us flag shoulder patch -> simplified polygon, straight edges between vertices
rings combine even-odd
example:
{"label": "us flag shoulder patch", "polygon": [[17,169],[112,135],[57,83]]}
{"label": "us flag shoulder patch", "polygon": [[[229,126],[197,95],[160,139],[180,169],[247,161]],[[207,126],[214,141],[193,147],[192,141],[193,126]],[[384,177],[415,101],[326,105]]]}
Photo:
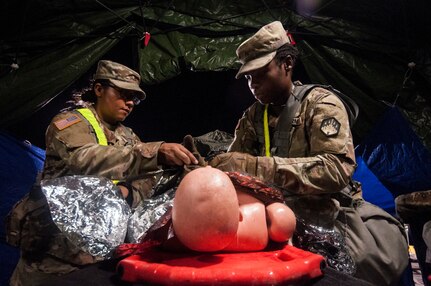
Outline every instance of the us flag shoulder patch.
{"label": "us flag shoulder patch", "polygon": [[54,122],[54,125],[60,130],[62,130],[72,125],[81,121],[81,117],[80,119],[77,115],[71,115],[71,116],[65,119],[57,120],[59,121]]}

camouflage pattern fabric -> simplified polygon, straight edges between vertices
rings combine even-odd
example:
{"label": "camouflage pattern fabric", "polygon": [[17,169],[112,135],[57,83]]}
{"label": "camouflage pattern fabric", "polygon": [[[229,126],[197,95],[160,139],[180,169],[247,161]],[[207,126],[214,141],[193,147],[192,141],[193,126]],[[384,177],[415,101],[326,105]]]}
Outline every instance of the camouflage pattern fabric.
{"label": "camouflage pattern fabric", "polygon": [[[153,171],[159,170],[157,163],[157,153],[160,146],[163,142],[159,142],[143,143],[133,131],[121,124],[114,126],[101,121],[94,109],[90,107],[101,126],[108,142],[108,146],[99,145],[94,131],[91,126],[81,115],[74,111],[70,112],[61,113],[54,118],[47,130],[46,135],[46,157],[42,179],[50,179],[68,175],[96,175],[115,180],[133,180],[132,184],[139,192],[139,197],[134,193],[134,206],[143,198],[147,198],[151,197],[151,183],[140,182],[143,174]],[[61,130],[57,127],[55,123],[74,116],[80,116],[82,120],[72,125]]]}
{"label": "camouflage pattern fabric", "polygon": [[[348,184],[356,167],[353,141],[350,129],[348,116],[343,104],[336,95],[323,88],[314,88],[303,101],[299,110],[294,120],[293,129],[290,133],[290,140],[291,144],[287,158],[272,154],[273,157],[263,157],[265,153],[263,144],[259,144],[257,137],[257,132],[254,126],[256,109],[260,103],[256,102],[247,110],[239,121],[235,133],[235,138],[229,149],[229,152],[241,152],[257,156],[258,165],[255,175],[262,179],[266,180],[297,194],[317,194],[338,192]],[[268,119],[271,141],[273,136],[273,132],[278,121],[281,111],[280,107],[271,106],[268,110]],[[339,123],[339,131],[335,134],[327,135],[322,130],[322,123],[333,119]],[[222,168],[226,171],[235,171],[231,169]]]}

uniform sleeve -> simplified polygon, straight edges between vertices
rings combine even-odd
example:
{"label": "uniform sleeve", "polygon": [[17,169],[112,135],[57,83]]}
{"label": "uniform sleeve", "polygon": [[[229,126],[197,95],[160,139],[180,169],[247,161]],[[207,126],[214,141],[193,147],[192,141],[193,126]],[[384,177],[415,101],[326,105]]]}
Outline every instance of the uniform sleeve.
{"label": "uniform sleeve", "polygon": [[321,89],[317,89],[314,94],[310,94],[307,98],[308,102],[305,112],[305,125],[307,137],[309,138],[309,157],[291,158],[287,158],[275,157],[271,158],[261,157],[258,158],[259,163],[257,172],[273,178],[273,182],[295,193],[304,194],[317,194],[338,192],[348,184],[356,167],[353,142],[348,119],[348,115],[342,102],[334,95],[326,91],[322,93]]}
{"label": "uniform sleeve", "polygon": [[[96,138],[87,124],[83,120],[64,129],[60,130],[52,122],[48,128],[46,136],[47,150],[47,157],[52,156],[58,156],[58,160],[63,160],[72,174],[103,176],[112,179],[121,180],[140,175],[144,172],[152,171],[158,169],[157,162],[157,152],[163,142],[144,143],[139,141],[135,134],[135,143],[124,146],[103,146],[98,144]],[[60,120],[62,116],[54,118],[53,122]]]}

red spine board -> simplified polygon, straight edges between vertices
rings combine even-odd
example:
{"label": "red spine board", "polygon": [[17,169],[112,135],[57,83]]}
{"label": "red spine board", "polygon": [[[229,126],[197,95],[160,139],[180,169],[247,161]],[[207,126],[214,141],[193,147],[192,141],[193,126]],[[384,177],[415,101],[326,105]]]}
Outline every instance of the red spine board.
{"label": "red spine board", "polygon": [[143,282],[160,285],[267,285],[288,284],[305,281],[322,275],[322,268],[326,265],[322,256],[287,245],[280,249],[272,251],[229,253],[181,253],[167,252],[154,247],[149,248],[145,253],[128,257],[120,261],[116,268],[122,280],[130,282]]}

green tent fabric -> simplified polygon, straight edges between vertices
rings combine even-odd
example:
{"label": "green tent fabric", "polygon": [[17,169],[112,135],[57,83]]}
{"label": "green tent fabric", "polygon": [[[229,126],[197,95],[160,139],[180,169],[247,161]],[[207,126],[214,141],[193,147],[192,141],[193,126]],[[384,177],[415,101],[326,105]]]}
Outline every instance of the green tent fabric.
{"label": "green tent fabric", "polygon": [[[75,81],[95,63],[121,39],[128,34],[131,29],[130,25],[124,25],[118,17],[108,12],[104,12],[98,17],[88,13],[77,16],[79,23],[74,21],[71,17],[60,17],[45,24],[40,24],[40,29],[30,32],[23,41],[29,45],[35,41],[35,46],[28,46],[28,56],[24,57],[20,68],[0,78],[0,95],[3,102],[0,106],[0,111],[2,115],[1,124],[6,124],[20,119],[30,114],[38,109]],[[96,32],[100,26],[112,25],[116,22],[120,22],[121,26],[114,27],[107,36],[90,36]],[[9,112],[14,109],[13,113]]]}
{"label": "green tent fabric", "polygon": [[[406,3],[402,0],[386,1],[356,1],[350,0],[312,1],[251,0],[223,1],[212,0],[202,1],[185,0],[153,1],[84,0],[68,1],[26,1],[22,7],[10,0],[4,0],[0,6],[0,29],[2,36],[0,43],[0,113],[0,128],[29,116],[44,105],[87,72],[111,49],[121,41],[132,37],[136,55],[130,54],[130,58],[136,59],[144,84],[153,85],[169,80],[185,71],[199,72],[233,70],[238,68],[235,51],[239,44],[263,25],[279,19],[292,34],[301,52],[300,62],[309,82],[330,84],[353,98],[360,106],[360,116],[353,130],[357,137],[362,137],[373,125],[386,107],[383,102],[398,104],[414,124],[416,131],[427,147],[431,150],[431,134],[426,131],[431,126],[430,111],[423,109],[424,104],[429,107],[430,94],[418,91],[429,90],[431,86],[430,57],[426,47],[429,23],[425,14],[429,5],[424,0]],[[417,86],[410,93],[400,93],[405,88],[408,65],[412,60],[418,63],[411,78]],[[152,34],[148,46],[142,45],[145,32]],[[15,60],[19,65],[19,69],[15,70],[8,67]],[[321,4],[307,8],[307,4]]]}

